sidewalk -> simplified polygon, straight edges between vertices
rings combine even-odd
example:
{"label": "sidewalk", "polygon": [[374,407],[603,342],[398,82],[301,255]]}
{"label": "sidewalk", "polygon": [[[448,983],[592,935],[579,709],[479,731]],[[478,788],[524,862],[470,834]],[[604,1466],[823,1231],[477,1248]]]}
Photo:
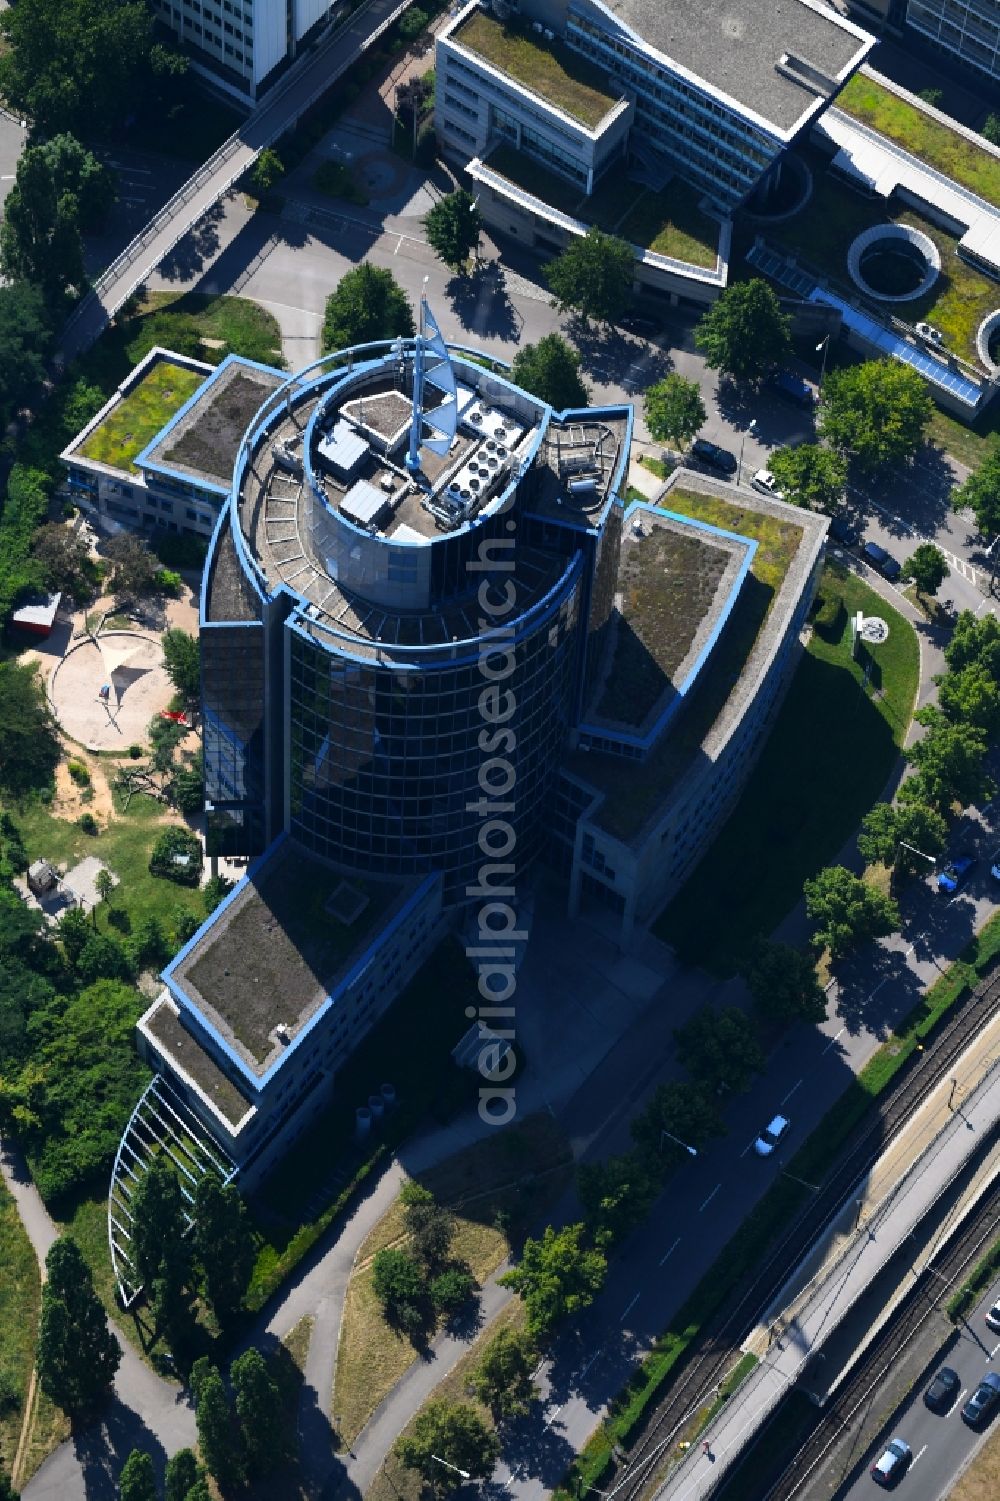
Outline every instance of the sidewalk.
{"label": "sidewalk", "polygon": [[[960,1082],[949,1107],[952,1082],[947,1078],[887,1149],[870,1175],[856,1204],[860,1207],[857,1222],[848,1230],[841,1228],[838,1245],[815,1278],[770,1332],[774,1337],[762,1360],[705,1434],[710,1450],[690,1452],[656,1494],[672,1501],[697,1501],[715,1491],[724,1468],[771,1412],[854,1303],[911,1233],[1000,1119],[1000,1060],[995,1027],[974,1041],[955,1073]],[[966,1091],[962,1105],[953,1109],[961,1090]]]}

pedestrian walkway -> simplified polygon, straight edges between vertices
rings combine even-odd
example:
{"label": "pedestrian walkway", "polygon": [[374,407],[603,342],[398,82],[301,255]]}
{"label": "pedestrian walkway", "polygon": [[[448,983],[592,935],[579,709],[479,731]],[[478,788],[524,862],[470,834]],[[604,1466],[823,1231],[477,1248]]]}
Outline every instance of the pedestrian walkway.
{"label": "pedestrian walkway", "polygon": [[842,1224],[817,1269],[788,1308],[769,1328],[756,1330],[750,1346],[763,1355],[761,1361],[707,1431],[712,1457],[700,1451],[688,1454],[656,1494],[665,1501],[699,1501],[716,1490],[721,1472],[764,1422],[846,1314],[904,1242],[911,1235],[1000,1121],[1000,1030],[995,1026],[983,1030],[952,1072],[889,1145],[846,1209],[849,1228]]}

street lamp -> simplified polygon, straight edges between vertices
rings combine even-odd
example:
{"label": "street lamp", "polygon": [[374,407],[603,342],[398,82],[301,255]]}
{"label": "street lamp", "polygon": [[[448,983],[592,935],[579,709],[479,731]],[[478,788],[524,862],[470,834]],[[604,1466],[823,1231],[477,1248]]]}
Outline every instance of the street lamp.
{"label": "street lamp", "polygon": [[937,858],[922,851],[908,842],[901,840],[898,843],[896,859],[898,863],[899,851],[904,848],[908,850],[927,861],[933,866],[937,866]]}
{"label": "street lamp", "polygon": [[755,433],[757,425],[756,419],[752,419],[744,433],[741,441],[738,465],[737,486],[739,486],[741,479],[744,450],[745,442],[748,435]]}
{"label": "street lamp", "polygon": [[666,1138],[674,1142],[685,1150],[693,1157],[697,1157],[698,1153],[696,1149],[675,1136],[667,1130],[661,1129],[660,1146],[662,1150],[663,1139]]}
{"label": "street lamp", "polygon": [[815,346],[817,352],[822,351],[822,360],[819,381],[819,389],[822,390],[825,373],[829,344],[831,335],[828,333],[820,343]]}
{"label": "street lamp", "polygon": [[437,1462],[450,1469],[458,1473],[466,1480],[471,1479],[471,1473],[432,1453],[430,1457]]}

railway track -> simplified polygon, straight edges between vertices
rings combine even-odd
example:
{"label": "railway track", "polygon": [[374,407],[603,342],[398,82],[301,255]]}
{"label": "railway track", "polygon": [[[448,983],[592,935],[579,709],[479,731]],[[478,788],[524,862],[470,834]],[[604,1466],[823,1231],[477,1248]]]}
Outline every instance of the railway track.
{"label": "railway track", "polygon": [[896,1084],[881,1095],[847,1140],[840,1157],[817,1192],[811,1195],[769,1254],[750,1286],[735,1292],[712,1317],[669,1390],[659,1402],[641,1436],[604,1487],[604,1495],[631,1501],[653,1493],[663,1474],[670,1445],[700,1409],[713,1400],[719,1386],[738,1360],[740,1344],[763,1316],[810,1246],[838,1212],[850,1190],[944,1077],[978,1031],[1000,1010],[1000,976],[999,972],[983,982],[929,1041],[926,1052],[915,1053]]}
{"label": "railway track", "polygon": [[[746,1450],[718,1494],[725,1501],[726,1487],[747,1462],[758,1465],[756,1479],[770,1488],[760,1491],[761,1501],[794,1501],[812,1480],[838,1438],[932,1316],[996,1237],[1000,1198],[1000,1182],[987,1193],[962,1228],[935,1259],[935,1267],[923,1275],[896,1316],[884,1326],[830,1403],[817,1412],[817,1422],[790,1460],[784,1463],[778,1474],[768,1473],[765,1458],[767,1426]],[[759,1471],[763,1461],[765,1473]]]}

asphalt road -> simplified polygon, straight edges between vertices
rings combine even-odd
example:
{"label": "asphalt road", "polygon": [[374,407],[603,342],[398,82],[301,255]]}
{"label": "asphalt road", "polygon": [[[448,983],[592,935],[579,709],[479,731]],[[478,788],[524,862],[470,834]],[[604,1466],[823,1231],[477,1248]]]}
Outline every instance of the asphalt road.
{"label": "asphalt road", "polygon": [[[962,1325],[959,1339],[943,1362],[956,1371],[962,1382],[960,1394],[946,1414],[932,1413],[923,1403],[923,1385],[899,1408],[887,1437],[901,1437],[911,1448],[914,1458],[909,1470],[897,1487],[897,1493],[908,1501],[936,1501],[947,1496],[960,1473],[994,1430],[996,1418],[978,1434],[961,1420],[960,1409],[988,1368],[1000,1373],[1000,1336],[986,1326],[985,1312],[1000,1295],[999,1280]],[[870,1501],[879,1493],[869,1474],[871,1466],[883,1451],[886,1440],[882,1440],[866,1457],[864,1468],[852,1486],[842,1495],[842,1501]]]}

